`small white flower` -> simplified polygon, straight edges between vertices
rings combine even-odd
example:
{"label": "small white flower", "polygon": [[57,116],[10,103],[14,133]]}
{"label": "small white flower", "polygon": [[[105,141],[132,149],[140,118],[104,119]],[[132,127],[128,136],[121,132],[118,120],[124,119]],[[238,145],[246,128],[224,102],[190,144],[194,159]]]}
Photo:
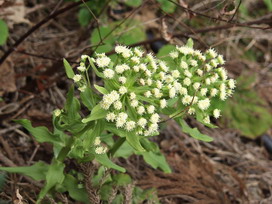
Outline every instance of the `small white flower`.
{"label": "small white flower", "polygon": [[192,48],[184,46],[180,47],[176,47],[177,50],[181,53],[185,55],[192,54],[193,54],[194,50]]}
{"label": "small white flower", "polygon": [[185,95],[182,99],[182,103],[185,105],[189,105],[192,101],[193,97],[188,95]]}
{"label": "small white flower", "polygon": [[218,55],[217,60],[219,64],[224,65],[225,63],[225,61],[222,55]]}
{"label": "small white flower", "polygon": [[126,130],[129,131],[133,130],[135,128],[136,124],[134,121],[128,121],[130,122],[126,122],[125,127]]}
{"label": "small white flower", "polygon": [[106,120],[112,122],[116,119],[116,115],[112,112],[108,113],[106,116]]}
{"label": "small white flower", "polygon": [[194,67],[198,66],[198,64],[196,60],[190,60],[190,64]]}
{"label": "small white flower", "polygon": [[227,95],[225,91],[221,91],[220,94],[220,99],[224,101],[225,99],[226,101]]}
{"label": "small white flower", "polygon": [[75,76],[73,78],[74,82],[79,82],[82,78],[83,77],[79,74],[75,74],[77,75],[73,75]]}
{"label": "small white flower", "polygon": [[149,114],[153,114],[155,110],[155,107],[153,105],[149,105],[147,108],[147,111]]}
{"label": "small white flower", "polygon": [[149,127],[148,132],[151,134],[157,131],[158,129],[158,124],[154,123],[152,123]]}
{"label": "small white flower", "polygon": [[149,98],[152,94],[150,91],[146,91],[144,94],[145,97]]}
{"label": "small white flower", "polygon": [[170,83],[174,81],[174,79],[171,75],[167,75],[165,78],[166,83]]}
{"label": "small white flower", "polygon": [[136,94],[133,92],[130,93],[130,98],[131,100],[136,99]]}
{"label": "small white flower", "polygon": [[188,113],[190,115],[196,114],[195,113],[195,108],[189,108]]}
{"label": "small white flower", "polygon": [[208,49],[210,50],[206,50],[208,51],[206,52],[208,55],[209,56],[212,58],[214,58],[218,55],[216,51],[212,48]]}
{"label": "small white flower", "polygon": [[182,69],[188,69],[188,65],[185,61],[181,61],[180,66]]}
{"label": "small white flower", "polygon": [[184,73],[185,76],[189,78],[193,77],[192,76],[192,74],[189,70],[185,70]]}
{"label": "small white flower", "polygon": [[157,80],[159,81],[156,81],[156,85],[158,89],[161,89],[163,85],[161,81]]}
{"label": "small white flower", "polygon": [[155,70],[159,69],[158,68],[157,63],[155,61],[151,61],[150,63],[152,68]]}
{"label": "small white flower", "polygon": [[122,102],[120,101],[116,101],[116,103],[115,101],[113,105],[116,110],[118,110],[122,109]]}
{"label": "small white flower", "polygon": [[105,154],[107,150],[108,149],[102,146],[97,147],[95,149],[95,153],[98,154]]}
{"label": "small white flower", "polygon": [[152,114],[150,118],[150,122],[153,123],[158,123],[160,119],[160,118],[159,114],[155,113],[156,114]]}
{"label": "small white flower", "polygon": [[140,77],[139,82],[143,87],[145,84],[145,80],[142,78],[141,79]]}
{"label": "small white flower", "polygon": [[86,71],[86,67],[84,66],[78,66],[77,69],[78,70],[81,72],[85,72]]}
{"label": "small white flower", "polygon": [[234,79],[230,79],[228,82],[228,85],[230,89],[234,89],[236,87],[236,83]]}
{"label": "small white flower", "polygon": [[155,59],[153,55],[154,54],[148,53],[146,56],[147,58],[150,62],[155,61]]}
{"label": "small white flower", "polygon": [[219,90],[222,92],[225,92],[226,91],[226,87],[225,83],[221,83],[220,86]]}
{"label": "small white flower", "polygon": [[88,57],[88,55],[81,55],[81,60],[86,60]]}
{"label": "small white flower", "polygon": [[144,128],[146,126],[147,122],[148,121],[144,118],[140,118],[137,123],[140,127]]}
{"label": "small white flower", "polygon": [[201,88],[200,93],[203,97],[204,96],[207,94],[208,90],[207,88]]}
{"label": "small white flower", "polygon": [[189,86],[191,83],[190,77],[189,79],[188,77],[184,79],[183,82],[184,85]]}
{"label": "small white flower", "polygon": [[198,102],[198,98],[199,97],[195,96],[193,98],[192,104],[196,104]]}
{"label": "small white flower", "polygon": [[105,77],[105,78],[112,79],[114,76],[114,71],[111,69],[105,69],[103,72],[103,73]]}
{"label": "small white flower", "polygon": [[131,106],[135,108],[136,107],[138,106],[138,100],[134,99],[131,101]]}
{"label": "small white flower", "polygon": [[220,67],[222,68],[218,68],[218,72],[220,76],[223,80],[226,80],[227,78],[227,72],[224,68]]}
{"label": "small white flower", "polygon": [[121,86],[119,89],[119,93],[122,95],[126,93],[127,93],[127,88],[125,86]]}
{"label": "small white flower", "polygon": [[154,88],[152,91],[155,97],[157,98],[161,98],[163,94],[162,94],[158,88]]}
{"label": "small white flower", "polygon": [[160,100],[160,106],[162,109],[166,107],[167,105],[167,101],[165,99],[161,99],[163,100]]}
{"label": "small white flower", "polygon": [[109,65],[111,61],[109,57],[103,56],[104,57],[100,57],[96,59],[96,63],[98,66],[99,67],[103,68],[108,66]]}
{"label": "small white flower", "polygon": [[179,91],[180,94],[183,95],[187,95],[188,92],[186,88],[184,87],[182,87]]}
{"label": "small white flower", "polygon": [[147,77],[151,77],[152,74],[150,70],[146,70],[145,73],[145,74]]}
{"label": "small white flower", "polygon": [[146,64],[140,64],[139,66],[140,70],[145,71],[147,70],[147,68]]}
{"label": "small white flower", "polygon": [[178,56],[178,52],[174,51],[173,51],[169,53],[169,55],[172,59],[176,59]]}
{"label": "small white flower", "polygon": [[201,83],[197,82],[193,84],[193,88],[196,90],[198,90],[200,86],[200,84]]}
{"label": "small white flower", "polygon": [[138,57],[142,57],[143,55],[143,50],[142,52],[139,48],[136,48],[135,47],[134,52]]}
{"label": "small white flower", "polygon": [[[180,76],[180,72],[177,70],[173,70],[172,73],[172,77],[177,78],[181,77]],[[187,70],[186,69],[186,71],[187,71]]]}
{"label": "small white flower", "polygon": [[206,65],[205,63],[204,68],[207,72],[211,71],[212,67],[211,65],[207,64]]}
{"label": "small white flower", "polygon": [[60,109],[56,109],[55,111],[54,109],[54,113],[55,117],[57,117],[61,115],[61,110]]}
{"label": "small white flower", "polygon": [[196,71],[199,76],[203,76],[203,71],[201,69],[197,69],[197,71]]}
{"label": "small white flower", "polygon": [[179,83],[180,82],[174,81],[173,86],[175,89],[175,90],[179,92],[182,87],[183,86]]}
{"label": "small white flower", "polygon": [[111,104],[104,101],[101,101],[100,105],[102,109],[107,110],[108,110]]}
{"label": "small white flower", "polygon": [[137,109],[137,113],[141,115],[145,112],[145,110],[144,106],[139,106]]}
{"label": "small white flower", "polygon": [[165,80],[165,72],[160,72],[159,74],[160,80]]}
{"label": "small white flower", "polygon": [[129,58],[132,54],[131,50],[127,48],[125,49],[124,50],[121,54],[124,58]]}
{"label": "small white flower", "polygon": [[151,86],[153,82],[151,78],[148,78],[146,81],[147,85],[150,86]]}
{"label": "small white flower", "polygon": [[164,61],[160,61],[159,64],[160,68],[165,72],[167,72],[169,69],[165,63]]}
{"label": "small white flower", "polygon": [[139,72],[140,68],[138,65],[134,65],[136,66],[133,66],[133,70],[136,72]]}
{"label": "small white flower", "polygon": [[220,116],[220,112],[222,112],[218,109],[214,109],[213,114],[214,118],[218,119]]}
{"label": "small white flower", "polygon": [[122,127],[123,127],[127,120],[128,116],[126,113],[122,112],[120,113],[119,113],[116,119],[116,126],[117,128]]}
{"label": "small white flower", "polygon": [[208,116],[206,116],[203,120],[204,123],[209,124],[210,124],[210,117]]}
{"label": "small white flower", "polygon": [[174,98],[176,94],[176,90],[173,86],[169,91],[169,96],[170,98]]}
{"label": "small white flower", "polygon": [[213,97],[217,95],[218,91],[216,88],[212,88],[210,92],[211,97]]}
{"label": "small white flower", "polygon": [[110,96],[113,100],[114,101],[118,100],[120,97],[119,93],[117,91],[113,90],[112,92],[111,90]]}
{"label": "small white flower", "polygon": [[205,110],[209,108],[210,104],[210,100],[207,98],[208,99],[200,100],[198,102],[198,106],[201,110]]}
{"label": "small white flower", "polygon": [[140,61],[139,57],[135,57],[135,56],[131,58],[132,62],[139,64],[140,62]]}
{"label": "small white flower", "polygon": [[126,50],[127,48],[126,47],[121,45],[117,45],[115,48],[115,52],[119,54],[120,54]]}
{"label": "small white flower", "polygon": [[127,79],[125,78],[127,77],[122,76],[118,78],[118,81],[123,84],[125,84]]}
{"label": "small white flower", "polygon": [[84,92],[86,89],[87,88],[86,85],[84,85],[80,87],[77,89],[81,92]]}
{"label": "small white flower", "polygon": [[205,81],[206,85],[210,85],[211,83],[211,79],[210,78],[206,78]]}
{"label": "small white flower", "polygon": [[95,146],[99,146],[101,143],[100,137],[96,137],[94,143]]}
{"label": "small white flower", "polygon": [[216,68],[218,66],[218,62],[214,59],[213,58],[210,62],[212,67]]}

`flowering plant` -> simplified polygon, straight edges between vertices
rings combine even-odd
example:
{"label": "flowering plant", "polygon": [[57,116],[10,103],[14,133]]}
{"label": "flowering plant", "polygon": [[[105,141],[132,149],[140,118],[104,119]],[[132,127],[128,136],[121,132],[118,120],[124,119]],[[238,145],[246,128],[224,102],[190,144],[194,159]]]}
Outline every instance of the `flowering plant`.
{"label": "flowering plant", "polygon": [[[73,80],[80,93],[80,100],[74,96],[73,86],[68,93],[65,107],[61,110],[55,110],[53,116],[54,132],[50,132],[44,127],[33,128],[30,121],[24,120],[16,121],[25,127],[40,142],[51,142],[54,147],[54,157],[50,165],[40,162],[26,169],[0,168],[0,169],[12,172],[19,172],[38,180],[46,180],[46,183],[39,196],[39,202],[51,189],[60,190],[58,186],[62,185],[61,192],[68,191],[72,198],[83,201],[81,196],[77,196],[72,192],[76,189],[71,189],[71,183],[80,183],[73,174],[64,170],[66,158],[74,159],[79,163],[86,163],[95,160],[101,164],[103,168],[114,169],[121,172],[125,172],[124,168],[112,162],[111,158],[116,155],[125,157],[133,153],[143,156],[144,160],[155,168],[159,168],[166,172],[172,172],[156,144],[150,141],[149,138],[159,134],[159,128],[160,124],[171,118],[176,120],[181,126],[183,131],[195,138],[205,141],[212,141],[210,137],[201,133],[195,128],[189,127],[183,119],[188,115],[195,117],[198,121],[209,127],[216,127],[210,123],[210,117],[220,118],[220,110],[217,104],[218,100],[226,100],[232,93],[235,86],[235,80],[227,78],[227,71],[222,67],[225,62],[222,55],[218,55],[214,49],[210,49],[203,53],[193,49],[193,43],[190,38],[185,46],[178,47],[170,53],[171,63],[158,59],[152,53],[146,54],[139,48],[130,48],[120,45],[115,46],[116,57],[112,59],[103,53],[97,54],[93,57],[83,55],[76,74],[67,61],[63,60],[68,78]],[[91,84],[88,71],[93,70],[102,81],[102,85]],[[81,103],[87,108],[90,114],[86,116],[82,114]],[[79,192],[85,194],[86,188]],[[126,156],[123,154],[126,147]]]}

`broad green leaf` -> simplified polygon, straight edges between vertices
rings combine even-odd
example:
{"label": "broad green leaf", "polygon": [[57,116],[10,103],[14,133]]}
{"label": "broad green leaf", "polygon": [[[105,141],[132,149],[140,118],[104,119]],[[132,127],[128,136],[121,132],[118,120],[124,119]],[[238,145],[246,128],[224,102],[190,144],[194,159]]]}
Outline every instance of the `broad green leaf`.
{"label": "broad green leaf", "polygon": [[142,0],[125,0],[124,3],[129,6],[136,7],[140,6],[142,4]]}
{"label": "broad green leaf", "polygon": [[140,138],[139,136],[134,133],[136,132],[127,132],[126,135],[126,139],[129,144],[136,150],[140,152],[144,152],[146,151],[142,146],[140,142]]}
{"label": "broad green leaf", "polygon": [[[161,5],[162,10],[166,12],[167,13],[173,13],[175,10],[176,9],[176,5],[170,1],[168,0],[157,0]],[[176,0],[172,0],[175,1],[176,3]]]}
{"label": "broad green leaf", "polygon": [[86,148],[88,148],[93,145],[95,138],[100,136],[104,130],[105,124],[106,123],[102,120],[97,120],[96,122],[95,120],[95,124],[93,128],[88,131],[87,130],[85,134],[84,135],[84,140],[83,138],[84,144],[82,145]]}
{"label": "broad green leaf", "polygon": [[[111,27],[109,27],[103,26],[105,27],[101,27],[94,29],[94,30],[91,35],[91,45],[94,46],[94,50],[97,46],[96,52],[99,53],[108,52],[112,50],[115,40],[111,35],[105,39],[104,39],[111,31]],[[103,43],[100,42],[102,39]]]}
{"label": "broad green leaf", "polygon": [[46,142],[53,143],[57,143],[61,142],[59,137],[57,135],[53,135],[46,127],[42,126],[37,127],[33,127],[30,121],[26,119],[22,119],[20,120],[15,120],[16,123],[20,124],[29,131],[32,136],[33,134],[33,136],[37,141],[41,143]]}
{"label": "broad green leaf", "polygon": [[129,145],[127,141],[125,141],[116,152],[114,155],[114,157],[122,157],[126,159],[134,153],[134,149]]}
{"label": "broad green leaf", "polygon": [[177,122],[181,125],[182,129],[182,131],[190,135],[190,136],[194,138],[202,141],[209,142],[213,141],[213,138],[210,137],[204,134],[200,133],[198,129],[196,128],[191,128],[183,119],[179,118],[178,120],[177,118]]}
{"label": "broad green leaf", "polygon": [[79,184],[78,180],[76,178],[69,174],[67,174],[66,173],[65,178],[62,184],[62,185],[69,193],[70,197],[78,201],[85,203],[89,203],[88,195],[85,189],[86,188],[78,188],[78,184]]}
{"label": "broad green leaf", "polygon": [[112,179],[115,185],[120,186],[125,186],[131,183],[132,181],[131,177],[127,174],[119,173],[121,174],[116,174],[112,176]]}
{"label": "broad green leaf", "polygon": [[81,100],[84,105],[85,106],[87,107],[89,111],[91,111],[95,105],[96,101],[96,99],[92,89],[90,88],[86,88],[85,91],[80,93],[80,96]]}
{"label": "broad green leaf", "polygon": [[0,45],[4,45],[5,44],[9,34],[8,26],[6,25],[8,24],[4,23],[6,22],[0,19]]}
{"label": "broad green leaf", "polygon": [[111,168],[119,171],[124,173],[126,170],[122,167],[119,166],[114,163],[108,158],[107,154],[96,154],[95,157],[96,160],[101,164],[108,168]]}
{"label": "broad green leaf", "polygon": [[98,85],[94,84],[94,86],[100,93],[104,94],[108,94],[108,90],[103,87],[102,87]]}
{"label": "broad green leaf", "polygon": [[92,18],[92,17],[89,10],[86,8],[81,8],[79,11],[78,16],[78,20],[81,26],[83,27],[87,26]]}
{"label": "broad green leaf", "polygon": [[101,108],[100,104],[99,104],[95,106],[92,111],[90,115],[83,119],[82,122],[85,123],[95,120],[105,118],[105,117],[107,113],[107,111]]}
{"label": "broad green leaf", "polygon": [[5,171],[11,173],[19,173],[26,176],[30,177],[35,180],[39,181],[41,180],[45,180],[48,169],[49,166],[43,162],[39,161],[40,162],[37,162],[33,165],[32,166],[20,167],[0,167],[1,172],[2,171]]}
{"label": "broad green leaf", "polygon": [[263,0],[267,7],[270,12],[272,11],[272,1],[270,0]]}
{"label": "broad green leaf", "polygon": [[61,184],[63,181],[65,177],[63,171],[65,167],[65,164],[62,162],[56,161],[58,160],[53,160],[53,161],[49,167],[47,172],[46,175],[46,183],[44,187],[41,190],[38,197],[38,201],[37,202],[41,201],[45,196],[48,192],[48,191],[58,184]]}
{"label": "broad green leaf", "polygon": [[74,76],[75,75],[73,70],[71,66],[67,60],[65,59],[63,59],[63,62],[65,69],[66,74],[68,78],[72,79]]}
{"label": "broad green leaf", "polygon": [[165,158],[161,153],[147,152],[143,152],[141,153],[140,153],[143,157],[146,163],[150,164],[152,167],[156,169],[159,168],[162,170],[166,173],[171,173],[171,170]]}

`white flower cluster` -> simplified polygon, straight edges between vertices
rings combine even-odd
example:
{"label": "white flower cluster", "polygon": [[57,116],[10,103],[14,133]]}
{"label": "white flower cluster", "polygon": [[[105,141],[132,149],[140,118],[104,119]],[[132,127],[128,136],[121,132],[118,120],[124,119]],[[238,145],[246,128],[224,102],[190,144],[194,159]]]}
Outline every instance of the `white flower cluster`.
{"label": "white flower cluster", "polygon": [[[176,73],[175,76],[180,76],[175,78],[172,82],[170,80],[168,85],[169,89],[169,98],[173,98],[175,94],[179,97],[184,107],[189,107],[188,114],[193,115],[197,112],[203,113],[203,123],[210,124],[210,115],[216,118],[220,118],[220,110],[216,108],[211,108],[212,101],[217,98],[224,101],[227,97],[231,96],[235,87],[235,80],[228,78],[226,69],[222,67],[225,63],[223,56],[218,54],[214,49],[208,49],[205,53],[201,53],[201,51],[185,46],[179,47],[177,46],[175,51],[171,52],[170,56],[176,64],[176,67],[174,71],[178,70],[179,74]],[[173,79],[174,78],[173,71],[172,72]],[[175,89],[171,88],[169,87],[174,87]]]}
{"label": "white flower cluster", "polygon": [[[161,119],[159,114],[168,106],[170,101],[175,101],[170,108],[180,109],[180,111],[186,110],[188,114],[193,115],[201,113],[203,124],[210,124],[210,116],[216,118],[220,118],[220,111],[213,102],[214,99],[226,100],[227,97],[231,96],[235,85],[235,80],[227,78],[227,71],[222,66],[225,62],[222,55],[218,55],[214,49],[209,49],[205,53],[186,46],[178,47],[169,54],[175,64],[170,66],[165,62],[157,59],[151,54],[144,55],[144,52],[139,48],[132,49],[124,46],[119,45],[114,48],[118,58],[113,62],[104,53],[100,54],[96,54],[96,58],[92,60],[104,79],[104,88],[108,91],[103,96],[100,105],[102,109],[107,110],[106,120],[110,123],[114,123],[117,128],[121,128],[129,132],[134,132],[139,135],[150,136],[157,134],[159,125]],[[78,83],[81,79],[82,75],[75,75],[74,81]],[[81,72],[85,71],[83,64],[77,69]],[[88,57],[81,57],[85,59]]]}
{"label": "white flower cluster", "polygon": [[94,143],[95,149],[95,153],[98,154],[105,154],[107,152],[108,148],[104,146],[101,145],[101,142],[100,137],[96,137]]}

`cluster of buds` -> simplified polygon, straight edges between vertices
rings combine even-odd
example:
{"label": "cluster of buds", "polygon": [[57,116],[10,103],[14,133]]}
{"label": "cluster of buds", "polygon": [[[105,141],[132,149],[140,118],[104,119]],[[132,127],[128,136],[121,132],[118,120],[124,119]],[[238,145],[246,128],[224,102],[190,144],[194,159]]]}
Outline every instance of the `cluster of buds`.
{"label": "cluster of buds", "polygon": [[[220,118],[220,111],[216,106],[212,105],[214,99],[226,100],[227,97],[231,96],[235,87],[235,80],[227,78],[227,71],[222,67],[225,62],[221,54],[219,56],[215,50],[210,49],[203,53],[200,51],[186,46],[178,47],[169,54],[175,64],[171,63],[171,65],[161,60],[157,59],[151,53],[146,54],[139,48],[131,48],[119,45],[114,48],[117,55],[117,59],[113,61],[103,53],[97,54],[95,58],[90,58],[95,69],[100,73],[100,77],[104,78],[104,91],[100,103],[101,108],[107,111],[106,120],[110,123],[114,123],[117,128],[121,128],[129,132],[134,132],[139,135],[148,136],[156,135],[158,132],[159,122],[162,120],[160,115],[167,106],[169,106],[169,101],[177,101],[171,106],[191,115],[195,115],[200,112],[203,117],[201,121],[205,124],[210,124],[210,115],[216,118]],[[82,74],[78,74],[74,76],[74,81],[78,84],[81,91],[86,85],[81,82],[83,77]],[[86,72],[85,61],[88,56],[82,56],[82,61],[78,69],[81,73]]]}
{"label": "cluster of buds", "polygon": [[95,153],[98,154],[105,154],[107,151],[108,150],[107,147],[106,147],[102,145],[101,146],[101,142],[100,137],[96,137],[94,143],[95,149]]}

